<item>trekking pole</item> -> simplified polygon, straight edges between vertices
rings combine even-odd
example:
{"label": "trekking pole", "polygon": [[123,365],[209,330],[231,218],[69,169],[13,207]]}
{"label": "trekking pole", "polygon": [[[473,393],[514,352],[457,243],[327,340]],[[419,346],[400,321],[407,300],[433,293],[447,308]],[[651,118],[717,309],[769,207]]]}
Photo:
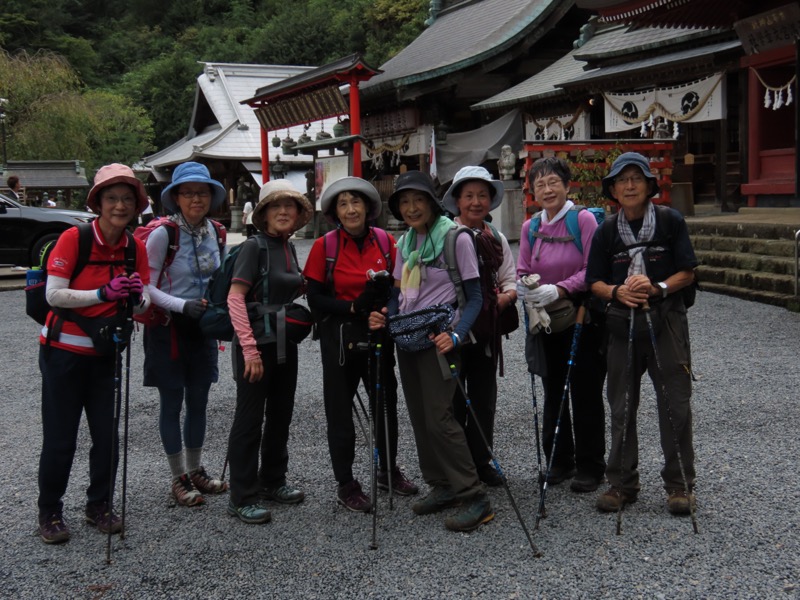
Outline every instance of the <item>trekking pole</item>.
{"label": "trekking pole", "polygon": [[548,463],[543,485],[541,490],[540,501],[534,529],[538,529],[540,519],[544,516],[543,512],[548,483],[548,479],[550,475],[555,456],[556,447],[560,430],[562,415],[564,411],[569,393],[571,371],[574,364],[584,320],[586,310],[584,306],[580,306],[578,310],[572,340],[563,390],[558,415],[556,422],[550,457]]}
{"label": "trekking pole", "polygon": [[[542,447],[540,437],[540,429],[536,394],[535,373],[531,371],[529,366],[532,396],[532,403],[534,414],[534,422],[535,430],[534,434],[537,454],[537,477],[539,488],[540,498],[540,502],[538,510],[542,517],[546,517],[546,508],[542,498],[543,489],[545,478],[545,474],[542,467]],[[527,275],[520,279],[528,289],[535,289],[538,285],[539,275]],[[526,333],[526,339],[530,332],[530,318],[524,298],[520,297]]]}
{"label": "trekking pole", "polygon": [[447,361],[453,378],[456,382],[464,398],[471,417],[474,421],[481,438],[487,449],[494,467],[499,474],[513,509],[514,510],[533,552],[535,557],[541,557],[542,553],[537,547],[534,542],[511,492],[507,479],[479,422],[476,414],[463,383],[460,379],[459,374],[454,363]]}
{"label": "trekking pole", "polygon": [[383,414],[386,451],[385,461],[389,492],[389,509],[393,511],[392,459],[391,452],[389,445],[390,441],[388,415],[386,404],[385,391],[383,384],[383,366],[382,351],[383,347],[380,341],[376,345],[376,350],[375,354],[376,360],[376,411],[378,415]]}
{"label": "trekking pole", "polygon": [[126,508],[128,453],[129,419],[130,372],[131,358],[131,352],[130,348],[133,329],[133,309],[141,300],[138,294],[131,294],[126,304],[126,327],[123,333],[124,337],[122,341],[126,343],[125,390],[125,411],[123,431],[123,459],[122,492],[121,525],[120,538],[125,539]]}
{"label": "trekking pole", "polygon": [[[620,477],[621,479],[625,466],[624,455],[628,424],[631,399],[633,375],[633,355],[634,333],[635,308],[630,307],[630,319],[628,335],[627,358],[626,368],[628,379],[626,390],[623,423],[623,427],[620,452]],[[617,512],[616,529],[616,534],[621,536],[622,516],[624,505],[622,501],[622,490],[620,487],[620,500]]]}
{"label": "trekking pole", "polygon": [[532,403],[534,414],[534,424],[535,430],[534,435],[537,454],[537,477],[540,496],[539,511],[542,517],[546,517],[546,510],[542,494],[545,477],[542,467],[542,457],[539,425],[538,412],[535,384],[535,377],[534,373],[530,373],[531,386],[532,392]]}
{"label": "trekking pole", "polygon": [[[370,473],[371,477],[370,486],[372,502],[372,525],[371,540],[368,548],[373,550],[378,548],[377,541],[377,476],[378,454],[377,442],[375,438],[375,391],[373,388],[373,396],[369,398],[369,428],[370,444],[372,455],[372,459]],[[372,365],[372,357],[370,352],[367,359],[368,373],[368,380],[372,383],[373,370]],[[369,345],[372,346],[373,340],[371,330],[368,334]]]}
{"label": "trekking pole", "polygon": [[109,514],[109,525],[107,534],[106,557],[106,563],[111,565],[111,550],[112,540],[111,515],[113,515],[113,507],[116,473],[115,464],[118,454],[118,433],[120,413],[122,397],[122,386],[121,382],[122,370],[122,336],[121,327],[118,327],[114,336],[115,345],[114,402],[112,417],[112,441],[108,504]]}
{"label": "trekking pole", "polygon": [[694,503],[691,500],[690,492],[684,464],[678,441],[671,408],[667,394],[663,371],[661,365],[659,353],[657,347],[657,341],[650,313],[650,307],[646,303],[644,310],[656,365],[660,375],[661,381],[662,402],[664,403],[671,431],[672,439],[675,448],[685,492],[689,503],[690,514],[693,530],[695,534],[699,533]]}
{"label": "trekking pole", "polygon": [[125,390],[124,425],[123,426],[123,459],[122,492],[121,525],[120,539],[125,539],[126,508],[128,453],[129,417],[129,389],[131,354],[129,341],[126,351]]}
{"label": "trekking pole", "polygon": [[369,441],[368,433],[361,416],[359,413],[359,407],[356,406],[356,399],[365,420],[368,418],[368,414],[358,390],[355,391],[355,396],[352,402],[352,411],[355,416],[360,428],[365,441]]}

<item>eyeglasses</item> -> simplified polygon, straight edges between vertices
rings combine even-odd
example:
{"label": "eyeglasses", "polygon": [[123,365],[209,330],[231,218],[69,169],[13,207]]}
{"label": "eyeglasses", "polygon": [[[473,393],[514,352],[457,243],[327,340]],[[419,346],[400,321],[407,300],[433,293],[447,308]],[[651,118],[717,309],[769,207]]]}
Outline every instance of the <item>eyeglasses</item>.
{"label": "eyeglasses", "polygon": [[564,186],[564,182],[559,178],[554,178],[546,180],[538,180],[534,183],[533,187],[535,191],[542,191],[547,188],[554,189],[559,189]]}
{"label": "eyeglasses", "polygon": [[103,196],[101,199],[102,202],[110,206],[113,206],[121,203],[125,206],[130,207],[136,205],[136,198],[132,196],[117,197],[115,196]]}
{"label": "eyeglasses", "polygon": [[178,195],[182,198],[187,200],[191,200],[195,198],[202,200],[207,200],[211,198],[211,193],[206,191],[202,192],[191,192],[181,191]]}
{"label": "eyeglasses", "polygon": [[645,176],[637,174],[626,177],[617,177],[613,180],[615,185],[626,185],[630,184],[639,185],[646,181]]}

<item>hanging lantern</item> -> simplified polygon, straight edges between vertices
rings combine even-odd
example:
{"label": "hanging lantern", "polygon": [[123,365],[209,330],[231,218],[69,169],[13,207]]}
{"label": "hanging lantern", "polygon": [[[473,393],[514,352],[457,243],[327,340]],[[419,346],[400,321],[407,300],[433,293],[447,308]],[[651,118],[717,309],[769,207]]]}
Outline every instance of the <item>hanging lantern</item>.
{"label": "hanging lantern", "polygon": [[297,145],[302,145],[308,143],[312,141],[312,138],[304,131],[299,137],[297,141]]}
{"label": "hanging lantern", "polygon": [[281,146],[281,139],[277,134],[272,138],[271,142],[273,147],[277,148]]}
{"label": "hanging lantern", "polygon": [[294,154],[294,149],[297,144],[290,136],[287,130],[287,136],[282,141],[281,146],[284,154],[290,154],[290,153]]}
{"label": "hanging lantern", "polygon": [[328,139],[332,137],[330,133],[325,131],[324,129],[324,125],[323,125],[321,130],[317,133],[316,138],[317,141]]}
{"label": "hanging lantern", "polygon": [[333,127],[333,133],[334,137],[342,137],[346,134],[346,129],[345,125],[340,121],[342,120],[337,120],[337,123]]}

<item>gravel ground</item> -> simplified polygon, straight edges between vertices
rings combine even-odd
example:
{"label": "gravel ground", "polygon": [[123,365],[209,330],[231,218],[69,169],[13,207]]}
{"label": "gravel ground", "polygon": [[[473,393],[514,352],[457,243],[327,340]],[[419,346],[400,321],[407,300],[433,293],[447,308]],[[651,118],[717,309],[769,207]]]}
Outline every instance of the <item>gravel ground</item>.
{"label": "gravel ground", "polygon": [[[89,440],[84,422],[65,503],[65,516],[71,526],[72,540],[62,546],[45,546],[36,535],[37,464],[40,447],[40,425],[37,326],[25,316],[23,291],[2,293],[5,313],[0,323],[4,391],[0,405],[0,529],[0,596],[11,598],[487,598],[795,598],[800,597],[800,478],[797,467],[800,315],[777,308],[701,292],[690,318],[697,381],[693,398],[698,480],[698,535],[693,534],[690,520],[668,515],[659,474],[661,463],[652,386],[644,383],[640,421],[642,491],[638,502],[625,510],[622,536],[615,535],[615,515],[602,515],[594,509],[595,494],[575,495],[565,483],[548,490],[548,514],[532,537],[545,556],[534,558],[503,488],[491,490],[497,518],[470,535],[445,531],[442,515],[414,517],[408,498],[396,498],[390,512],[386,495],[379,496],[378,550],[369,550],[372,518],[338,508],[326,443],[317,345],[308,340],[300,346],[301,370],[290,442],[290,479],[306,491],[307,501],[295,507],[273,506],[273,523],[261,526],[246,525],[226,515],[227,496],[211,497],[205,507],[193,509],[168,507],[168,471],[157,433],[158,393],[141,387],[142,341],[133,345],[130,396],[129,459],[126,539],[114,538],[111,565],[105,563],[105,538],[83,522]],[[537,503],[530,383],[522,358],[523,335],[517,331],[505,345],[506,377],[501,379],[495,448],[523,516],[532,531]],[[236,398],[227,352],[222,357],[222,381],[211,389],[205,464],[219,475]],[[421,481],[406,411],[401,409],[400,461],[414,480]],[[355,473],[367,485],[369,452],[364,444],[357,453]],[[302,261],[311,242],[297,242]]]}

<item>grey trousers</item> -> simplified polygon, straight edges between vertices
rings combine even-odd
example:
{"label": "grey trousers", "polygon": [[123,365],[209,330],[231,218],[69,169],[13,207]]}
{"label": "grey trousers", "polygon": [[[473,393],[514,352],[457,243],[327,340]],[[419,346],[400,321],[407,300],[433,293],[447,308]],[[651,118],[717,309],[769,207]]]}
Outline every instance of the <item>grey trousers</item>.
{"label": "grey trousers", "polygon": [[[447,486],[462,500],[469,498],[485,489],[479,480],[471,454],[468,447],[464,430],[455,419],[453,408],[453,399],[457,383],[440,362],[435,347],[420,352],[410,353],[398,349],[398,362],[401,380],[417,447],[420,468],[424,479],[429,486]],[[455,353],[447,358],[459,368],[461,358]]]}
{"label": "grey trousers", "polygon": [[[679,448],[689,488],[693,488],[695,482],[694,455],[692,432],[691,395],[691,361],[688,324],[685,309],[681,306],[679,310],[672,310],[666,313],[661,333],[655,339],[661,369],[658,368],[650,339],[634,341],[632,366],[627,365],[628,340],[609,335],[607,362],[608,369],[607,380],[608,399],[611,411],[612,438],[606,473],[609,484],[630,491],[640,490],[638,466],[637,412],[640,401],[640,387],[642,376],[646,370],[653,383],[657,398],[660,442],[665,461],[661,474],[665,490],[670,491],[684,488],[678,457]],[[626,395],[630,386],[630,391],[624,449],[622,441],[625,422]],[[678,449],[673,441],[677,439]]]}

